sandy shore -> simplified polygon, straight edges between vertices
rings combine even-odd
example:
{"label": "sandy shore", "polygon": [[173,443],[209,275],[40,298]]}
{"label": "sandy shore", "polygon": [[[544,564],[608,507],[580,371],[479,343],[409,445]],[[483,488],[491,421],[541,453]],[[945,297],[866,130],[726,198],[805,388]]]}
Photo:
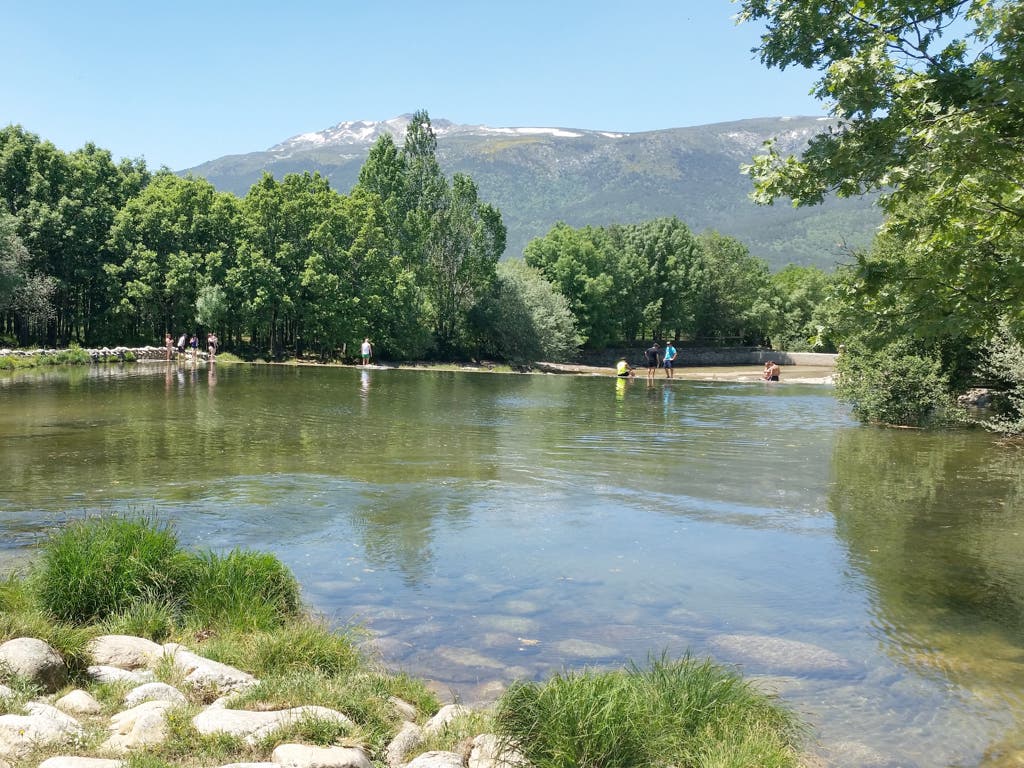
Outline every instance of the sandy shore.
{"label": "sandy shore", "polygon": [[[736,366],[714,367],[695,366],[691,367],[683,366],[674,370],[674,378],[683,380],[708,381],[755,382],[762,381],[763,366]],[[787,365],[781,367],[780,383],[796,383],[829,384],[833,383],[834,370],[831,366]],[[536,363],[535,370],[548,373],[605,376],[614,376],[615,372],[613,368],[551,363]],[[637,378],[646,378],[646,368],[637,368],[636,373]],[[656,374],[658,380],[666,379],[664,370],[659,370]]]}

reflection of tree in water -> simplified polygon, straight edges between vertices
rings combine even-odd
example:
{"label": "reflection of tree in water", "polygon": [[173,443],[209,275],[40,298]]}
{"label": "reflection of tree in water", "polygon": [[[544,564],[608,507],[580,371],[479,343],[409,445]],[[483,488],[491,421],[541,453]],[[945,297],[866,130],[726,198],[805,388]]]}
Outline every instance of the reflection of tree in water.
{"label": "reflection of tree in water", "polygon": [[1024,465],[1020,449],[995,445],[987,435],[971,432],[936,434],[860,428],[840,434],[833,457],[833,484],[828,501],[841,539],[847,543],[852,563],[869,579],[875,611],[888,640],[887,648],[899,661],[921,672],[939,674],[986,698],[990,696],[1020,704],[1019,694],[1024,688],[1024,562]]}
{"label": "reflection of tree in water", "polygon": [[416,586],[425,582],[435,567],[432,545],[438,526],[466,521],[470,514],[470,500],[465,491],[459,494],[440,493],[435,489],[424,486],[416,486],[407,490],[383,490],[374,494],[369,494],[364,503],[352,511],[352,524],[356,535],[360,538],[366,559],[373,567],[400,572],[406,586]]}

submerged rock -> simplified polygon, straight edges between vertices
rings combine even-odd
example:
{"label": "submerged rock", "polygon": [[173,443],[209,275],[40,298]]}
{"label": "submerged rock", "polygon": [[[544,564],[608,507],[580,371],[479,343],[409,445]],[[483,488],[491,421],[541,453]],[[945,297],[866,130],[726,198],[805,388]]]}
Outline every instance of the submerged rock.
{"label": "submerged rock", "polygon": [[775,673],[802,675],[848,675],[856,672],[856,666],[847,659],[827,649],[805,642],[760,635],[735,635],[720,635],[710,638],[708,644],[716,654],[733,661],[761,665]]}

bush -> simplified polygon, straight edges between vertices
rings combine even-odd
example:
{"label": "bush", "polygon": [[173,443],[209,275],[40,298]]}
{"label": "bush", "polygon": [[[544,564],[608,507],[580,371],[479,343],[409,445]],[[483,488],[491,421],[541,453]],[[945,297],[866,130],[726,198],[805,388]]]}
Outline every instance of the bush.
{"label": "bush", "polygon": [[251,631],[275,629],[299,615],[301,608],[300,592],[298,582],[288,568],[272,554],[250,551],[234,550],[225,555],[206,553],[188,556],[184,563],[185,599],[188,623],[202,627],[220,627]]}
{"label": "bush", "polygon": [[47,364],[55,365],[60,364],[85,365],[90,364],[92,360],[88,352],[80,347],[73,346],[67,349],[58,351],[55,355],[47,355],[44,359]]}
{"label": "bush", "polygon": [[173,595],[177,573],[175,562],[178,549],[176,536],[169,528],[148,520],[112,516],[89,518],[71,523],[43,544],[41,561],[34,576],[41,605],[56,618],[73,623],[85,623],[104,619],[142,600],[169,601]]}
{"label": "bush", "polygon": [[902,344],[891,344],[878,351],[862,348],[845,351],[837,360],[836,394],[839,399],[852,404],[854,415],[863,422],[900,426],[924,427],[940,424],[953,418],[952,402],[947,378],[942,372],[940,361],[936,358],[909,352]]}
{"label": "bush", "polygon": [[982,371],[994,379],[1001,392],[1001,396],[996,400],[996,414],[982,422],[987,429],[1007,435],[1024,435],[1024,347],[1011,333],[1006,323],[1004,323],[986,346],[986,358],[982,366]]}
{"label": "bush", "polygon": [[545,683],[521,682],[513,684],[498,703],[496,722],[499,733],[537,768],[561,768],[568,765],[601,768],[666,765],[689,766],[796,766],[801,729],[795,716],[749,686],[736,674],[709,661],[699,662],[688,655],[677,661],[655,660],[645,670],[632,665],[624,670],[604,672],[587,671],[557,675]]}

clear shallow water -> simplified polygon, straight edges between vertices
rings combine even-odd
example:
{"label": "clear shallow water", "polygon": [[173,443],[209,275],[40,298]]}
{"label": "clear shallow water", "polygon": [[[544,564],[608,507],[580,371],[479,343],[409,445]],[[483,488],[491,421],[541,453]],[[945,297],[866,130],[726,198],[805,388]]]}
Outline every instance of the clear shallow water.
{"label": "clear shallow water", "polygon": [[21,561],[50,526],[89,511],[133,509],[172,518],[185,545],[271,549],[296,571],[310,603],[341,625],[359,621],[374,632],[385,659],[415,674],[435,679],[471,701],[492,694],[494,682],[683,651],[714,655],[777,691],[813,724],[821,749],[838,766],[1019,766],[1023,754],[1024,629],[1024,462],[1019,449],[1002,447],[981,433],[932,434],[859,428],[825,386],[623,381],[601,378],[246,366],[191,369],[159,366],[53,372],[0,379],[0,566]]}

